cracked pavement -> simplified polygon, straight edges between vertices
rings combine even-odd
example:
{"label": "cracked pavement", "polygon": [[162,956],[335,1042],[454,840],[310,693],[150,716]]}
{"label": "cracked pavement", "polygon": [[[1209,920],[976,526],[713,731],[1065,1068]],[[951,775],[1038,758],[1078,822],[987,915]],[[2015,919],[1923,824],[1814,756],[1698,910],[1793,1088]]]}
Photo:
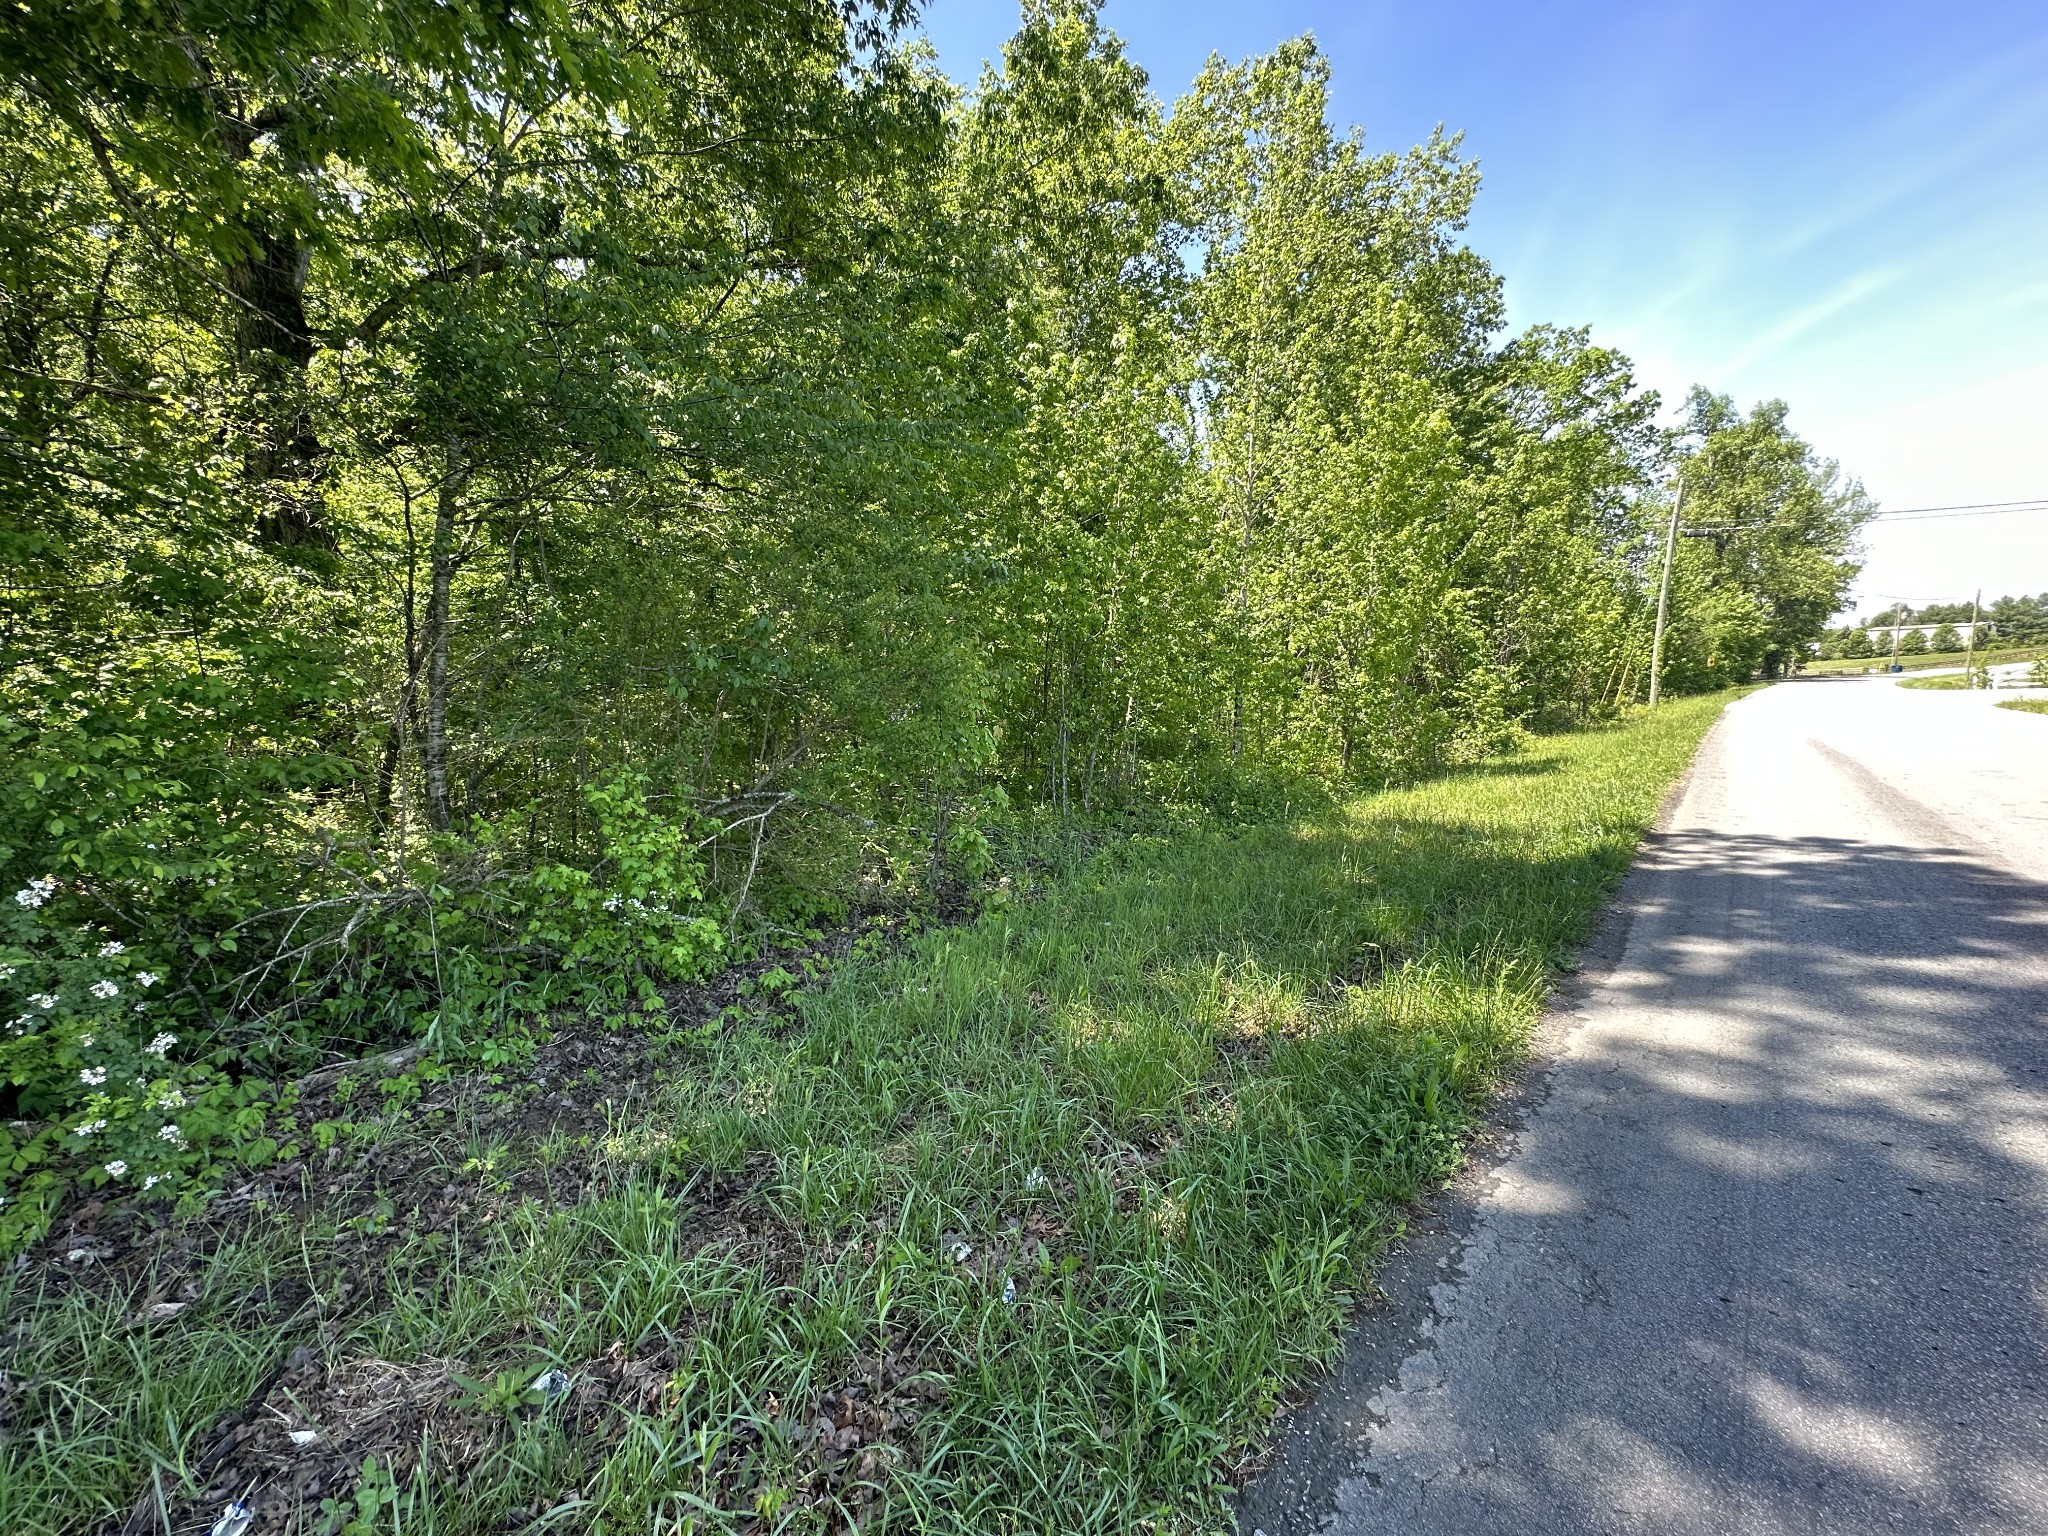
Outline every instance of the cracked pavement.
{"label": "cracked pavement", "polygon": [[1729,707],[1631,878],[1584,975],[1561,991],[1533,1068],[1503,1107],[1499,1135],[1380,1274],[1387,1299],[1363,1312],[1331,1381],[1284,1426],[1276,1465],[1239,1499],[1243,1532],[1492,1536],[1639,1532],[1807,1536],[2048,1531],[2048,718],[1997,710],[1986,693],[1901,690],[1880,679],[1798,681],[1758,692]]}

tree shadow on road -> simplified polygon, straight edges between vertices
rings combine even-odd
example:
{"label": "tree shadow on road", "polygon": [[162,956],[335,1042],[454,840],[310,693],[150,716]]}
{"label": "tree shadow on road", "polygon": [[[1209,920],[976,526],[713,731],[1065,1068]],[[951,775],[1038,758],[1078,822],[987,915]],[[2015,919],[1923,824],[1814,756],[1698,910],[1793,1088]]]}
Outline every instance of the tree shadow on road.
{"label": "tree shadow on road", "polygon": [[[1435,1457],[1427,1480],[1396,1456],[1350,1449],[1335,1530],[1825,1532],[2048,1529],[2048,932],[2048,890],[1964,850],[1679,832],[1654,838],[1629,889],[1636,915],[1625,962],[1594,995],[1594,1016],[1558,1061],[1526,1146],[1484,1193],[1461,1287],[1442,1298],[1429,1343],[1451,1381],[1441,1402],[1412,1398]],[[1389,1329],[1420,1359],[1419,1316],[1367,1317],[1350,1347],[1376,1359],[1379,1381],[1347,1380],[1359,1398],[1384,1384]],[[1330,1507],[1287,1509],[1252,1490],[1246,1514],[1271,1536],[1319,1528]],[[1360,1400],[1321,1421],[1369,1423],[1377,1416]]]}

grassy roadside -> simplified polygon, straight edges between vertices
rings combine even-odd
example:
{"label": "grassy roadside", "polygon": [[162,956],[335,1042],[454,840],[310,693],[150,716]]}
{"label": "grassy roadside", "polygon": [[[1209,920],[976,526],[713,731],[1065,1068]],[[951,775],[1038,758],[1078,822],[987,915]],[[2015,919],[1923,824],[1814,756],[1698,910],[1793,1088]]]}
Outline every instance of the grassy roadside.
{"label": "grassy roadside", "polygon": [[1901,677],[1894,686],[1916,690],[1953,691],[1966,691],[1969,680],[1963,673],[1930,677]]}
{"label": "grassy roadside", "polygon": [[2014,711],[2048,714],[2048,699],[2013,699],[1999,702],[1997,707]]}
{"label": "grassy roadside", "polygon": [[[2033,646],[2008,649],[1979,650],[1973,655],[1963,651],[1901,656],[1901,664],[1907,673],[1937,668],[1960,667],[1972,659],[1978,664],[1991,665],[2032,661],[2048,654],[2048,647]],[[1808,661],[1800,670],[1803,676],[1875,673],[1890,663],[1889,654],[1879,657]]]}
{"label": "grassy roadside", "polygon": [[1565,958],[1725,698],[1683,701],[1617,728],[1538,741],[1520,756],[1276,826],[1201,823],[1115,842],[1062,875],[1037,899],[840,968],[784,1011],[675,1038],[647,1094],[586,1137],[493,1116],[490,1096],[346,1132],[325,1161],[357,1172],[348,1200],[261,1191],[106,1265],[86,1243],[0,1277],[0,1531],[205,1531],[229,1499],[254,1494],[254,1532],[717,1531],[1160,1531],[1220,1528],[1229,1473],[1258,1442],[1284,1389],[1333,1351],[1347,1304],[1410,1197],[1453,1167],[1470,1112],[1521,1047],[1552,967]]}
{"label": "grassy roadside", "polygon": [[[1902,677],[1895,683],[1898,687],[1915,690],[1965,691],[1969,680],[1965,675],[1959,673],[1933,677]],[[1999,707],[2026,709],[2032,709],[2038,701],[2010,700],[2003,703]]]}

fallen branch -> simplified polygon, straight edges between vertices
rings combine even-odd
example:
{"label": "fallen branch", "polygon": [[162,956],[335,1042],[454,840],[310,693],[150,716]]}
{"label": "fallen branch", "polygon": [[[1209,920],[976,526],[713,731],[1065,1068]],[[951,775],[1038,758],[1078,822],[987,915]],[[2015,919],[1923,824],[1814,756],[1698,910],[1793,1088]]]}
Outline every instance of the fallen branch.
{"label": "fallen branch", "polygon": [[331,1087],[346,1077],[376,1075],[380,1076],[405,1070],[424,1055],[427,1048],[424,1041],[407,1046],[321,1068],[299,1079],[295,1085],[301,1094],[317,1093]]}

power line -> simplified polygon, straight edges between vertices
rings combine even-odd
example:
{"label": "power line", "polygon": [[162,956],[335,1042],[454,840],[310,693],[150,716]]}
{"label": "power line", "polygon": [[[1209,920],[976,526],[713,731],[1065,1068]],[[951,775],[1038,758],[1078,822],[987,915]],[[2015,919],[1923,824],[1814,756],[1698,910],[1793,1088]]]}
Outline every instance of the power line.
{"label": "power line", "polygon": [[[1865,521],[1894,521],[1943,520],[1948,518],[1980,516],[2032,511],[2048,511],[2048,497],[2035,501],[1981,504],[1957,504],[1952,506],[1907,508],[1878,512]],[[1681,532],[1692,535],[1741,531],[1772,526],[1769,519],[1759,522],[1687,525]]]}
{"label": "power line", "polygon": [[1902,521],[1936,520],[2048,510],[2048,501],[2032,503],[2018,503],[1963,509],[1938,510],[1932,509],[1902,509],[1897,512],[1880,512],[1871,520]]}
{"label": "power line", "polygon": [[1994,503],[1937,505],[1894,509],[1880,512],[1877,516],[1886,517],[1933,513],[1951,513],[1971,511],[2022,510],[2048,505],[2048,498],[2033,498],[2023,500]]}

